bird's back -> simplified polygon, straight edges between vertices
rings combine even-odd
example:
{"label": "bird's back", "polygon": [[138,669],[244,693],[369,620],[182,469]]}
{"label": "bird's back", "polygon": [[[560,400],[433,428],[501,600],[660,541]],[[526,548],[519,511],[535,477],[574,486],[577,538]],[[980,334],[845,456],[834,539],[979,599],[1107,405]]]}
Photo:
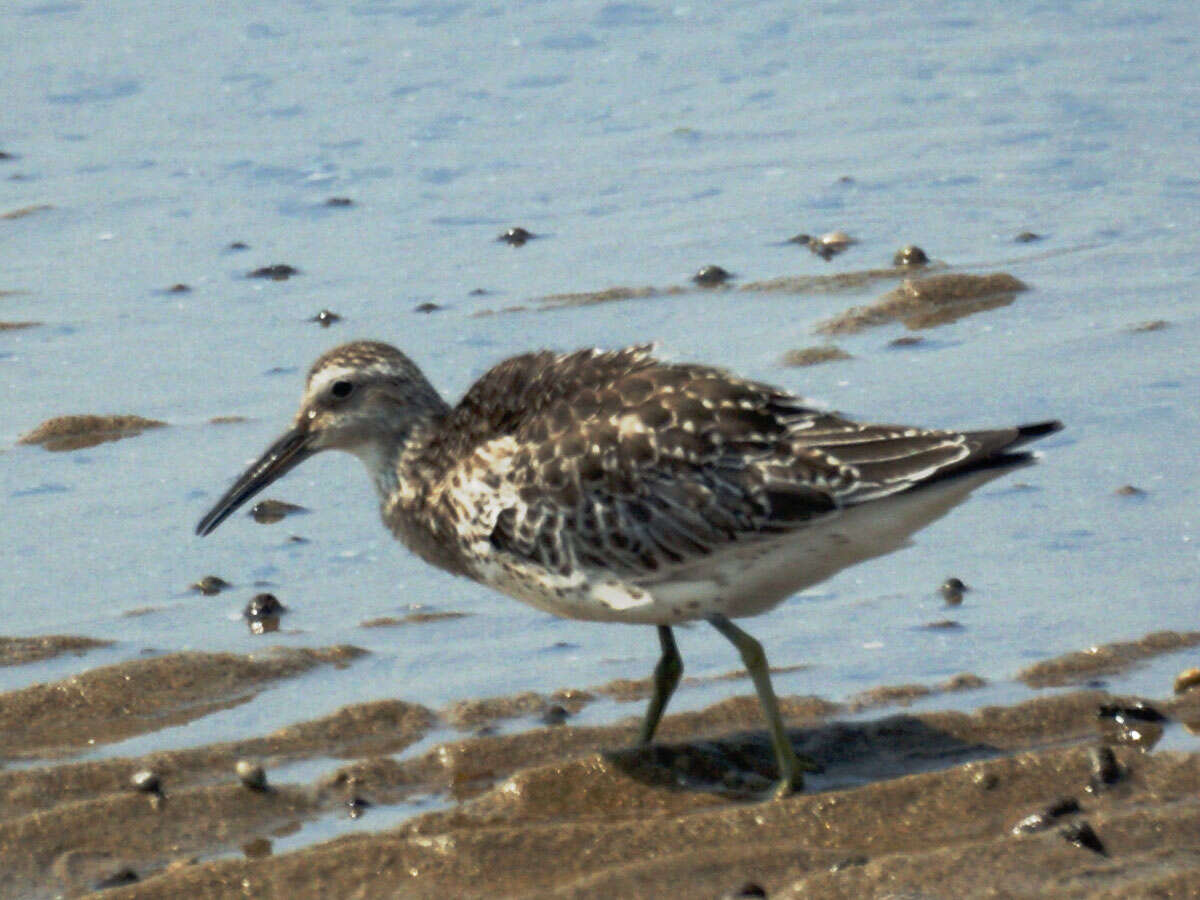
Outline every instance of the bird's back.
{"label": "bird's back", "polygon": [[507,578],[541,578],[546,590],[585,578],[631,585],[662,585],[710,560],[749,557],[781,544],[779,538],[835,516],[840,511],[986,464],[1023,437],[1017,429],[964,433],[857,423],[811,408],[784,390],[739,378],[714,367],[659,362],[642,346],[613,352],[590,350],[559,356],[543,352],[513,357],[485,373],[441,422],[423,452],[424,467],[436,484],[433,514],[456,523],[470,572],[504,566]]}

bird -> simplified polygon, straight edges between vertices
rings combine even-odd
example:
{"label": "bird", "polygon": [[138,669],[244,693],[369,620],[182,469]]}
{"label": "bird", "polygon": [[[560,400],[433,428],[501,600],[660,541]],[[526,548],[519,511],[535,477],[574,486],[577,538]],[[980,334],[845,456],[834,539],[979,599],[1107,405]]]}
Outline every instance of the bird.
{"label": "bird", "polygon": [[451,407],[407,355],[387,343],[360,339],[331,349],[312,364],[293,424],[233,483],[195,527],[206,536],[249,499],[316,453],[337,449],[361,459],[379,495],[382,520],[395,537],[426,562],[563,618],[655,626],[661,651],[637,741],[649,745],[684,669],[672,628],[705,620],[735,646],[755,687],[778,770],[777,797],[799,790],[816,763],[797,754],[785,731],[762,645],[732,619],[754,616],[847,567],[908,545],[910,536],[964,500],[974,488],[1033,459],[1021,446],[1062,429],[1059,420],[970,432],[859,422],[813,406],[791,392],[707,365],[660,360],[651,345],[557,353],[545,350],[519,354],[492,367]]}

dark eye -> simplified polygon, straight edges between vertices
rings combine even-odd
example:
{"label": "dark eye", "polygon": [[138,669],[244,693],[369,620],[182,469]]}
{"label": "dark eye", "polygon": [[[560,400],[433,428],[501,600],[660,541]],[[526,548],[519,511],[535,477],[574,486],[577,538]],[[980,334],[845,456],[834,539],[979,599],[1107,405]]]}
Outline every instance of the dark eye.
{"label": "dark eye", "polygon": [[330,391],[331,396],[338,399],[342,399],[350,395],[354,389],[354,385],[351,381],[335,381],[331,386]]}

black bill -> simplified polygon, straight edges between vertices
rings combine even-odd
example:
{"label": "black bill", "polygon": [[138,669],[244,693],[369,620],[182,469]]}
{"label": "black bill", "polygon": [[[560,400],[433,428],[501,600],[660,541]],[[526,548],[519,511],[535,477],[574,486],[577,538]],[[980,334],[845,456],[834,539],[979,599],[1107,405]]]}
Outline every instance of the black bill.
{"label": "black bill", "polygon": [[209,534],[249,499],[309,457],[315,452],[310,446],[310,433],[300,428],[293,428],[283,435],[252,464],[199,522],[196,527],[196,534],[203,536]]}

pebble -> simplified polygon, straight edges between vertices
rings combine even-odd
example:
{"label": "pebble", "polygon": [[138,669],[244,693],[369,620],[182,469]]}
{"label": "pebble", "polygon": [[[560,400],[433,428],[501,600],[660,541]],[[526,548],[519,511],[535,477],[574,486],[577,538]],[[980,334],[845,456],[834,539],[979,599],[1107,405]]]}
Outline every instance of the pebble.
{"label": "pebble", "polygon": [[1081,807],[1074,798],[1063,798],[1056,801],[1043,810],[1026,816],[1011,829],[1014,835],[1035,833],[1049,828],[1056,819],[1079,812]]}
{"label": "pebble", "polygon": [[1185,670],[1177,675],[1174,681],[1174,692],[1177,694],[1182,694],[1200,686],[1200,668],[1193,667]]}
{"label": "pebble", "polygon": [[823,235],[818,239],[809,241],[808,246],[810,250],[824,259],[828,260],[846,250],[855,240],[842,230],[836,230]]}
{"label": "pebble", "polygon": [[284,606],[273,594],[264,592],[256,595],[250,600],[243,612],[244,617],[248,619],[258,619],[271,616],[278,616],[286,610]]}
{"label": "pebble", "polygon": [[131,868],[122,868],[111,875],[95,883],[94,890],[101,891],[116,887],[127,885],[138,882],[140,879],[137,873]]}
{"label": "pebble", "polygon": [[768,894],[762,886],[753,882],[746,882],[737,889],[726,894],[727,900],[735,900],[735,898],[767,898]]}
{"label": "pebble", "polygon": [[1090,774],[1088,792],[1097,793],[1106,786],[1114,783],[1122,777],[1122,770],[1111,748],[1105,745],[1090,748],[1088,755]]}
{"label": "pebble", "polygon": [[271,593],[261,593],[254,596],[243,610],[243,616],[248,623],[252,633],[259,634],[271,633],[278,630],[280,617],[286,611],[286,607]]}
{"label": "pebble", "polygon": [[1059,832],[1062,837],[1078,847],[1090,850],[1102,856],[1107,856],[1105,848],[1099,837],[1087,821],[1081,821],[1064,826]]}
{"label": "pebble", "polygon": [[246,787],[255,791],[266,791],[268,787],[267,778],[263,767],[248,760],[238,760],[235,766],[235,771],[241,783]]}
{"label": "pebble", "polygon": [[259,837],[249,840],[241,845],[241,849],[244,855],[249,859],[262,859],[271,856],[273,852],[273,844],[271,840],[263,837]]}
{"label": "pebble", "polygon": [[347,197],[337,196],[328,198],[325,202],[326,207],[343,208],[353,206],[353,200]]}
{"label": "pebble", "polygon": [[515,247],[523,246],[526,242],[535,238],[537,236],[524,228],[518,226],[509,229],[502,233],[496,240],[503,242]]}
{"label": "pebble", "polygon": [[370,802],[358,795],[355,795],[345,802],[350,819],[357,819],[363,815],[366,810],[372,806]]}
{"label": "pebble", "polygon": [[1042,235],[1029,231],[1022,231],[1015,236],[1014,241],[1020,243],[1029,243],[1041,240]]}
{"label": "pebble", "polygon": [[964,593],[970,589],[961,579],[954,577],[950,577],[945,580],[939,589],[941,594],[947,605],[956,606],[961,605]]}
{"label": "pebble", "polygon": [[1119,724],[1126,724],[1132,722],[1144,722],[1159,723],[1167,721],[1167,717],[1154,707],[1141,701],[1139,701],[1127,706],[1101,704],[1097,713],[1098,717],[1111,719]]}
{"label": "pebble", "polygon": [[213,575],[205,575],[189,587],[207,596],[216,595],[226,588],[231,587],[229,583],[217,576]]}
{"label": "pebble", "polygon": [[292,266],[287,264],[274,264],[253,270],[246,275],[250,278],[260,278],[280,281],[286,280],[292,276],[299,274],[299,270]]}
{"label": "pebble", "polygon": [[254,504],[249,513],[255,522],[262,524],[273,524],[292,514],[307,512],[304,507],[282,501],[271,499],[266,499]]}
{"label": "pebble", "polygon": [[732,276],[729,272],[720,266],[716,265],[707,265],[700,268],[692,278],[692,281],[699,285],[706,286],[714,286],[722,284],[729,280]]}
{"label": "pebble", "polygon": [[426,314],[441,310],[442,308],[439,304],[432,302],[424,302],[414,307],[414,312]]}
{"label": "pebble", "polygon": [[546,708],[541,716],[541,722],[546,725],[551,726],[563,725],[566,721],[569,715],[568,711],[562,706],[557,704],[553,704]]}
{"label": "pebble", "polygon": [[867,856],[861,855],[854,855],[845,858],[831,865],[829,869],[830,873],[836,873],[847,869],[865,865],[869,861]]}
{"label": "pebble", "polygon": [[133,787],[138,791],[151,794],[161,794],[162,788],[161,777],[156,773],[148,769],[136,771],[131,777],[130,781]]}
{"label": "pebble", "polygon": [[991,790],[998,786],[999,782],[999,777],[994,772],[988,771],[978,771],[973,775],[972,780],[974,784],[984,790]]}
{"label": "pebble", "polygon": [[1100,705],[1097,715],[1101,723],[1101,735],[1116,743],[1131,744],[1146,752],[1152,749],[1162,737],[1167,717],[1155,708],[1139,701],[1128,706],[1116,705]]}
{"label": "pebble", "polygon": [[308,320],[310,321],[317,322],[323,327],[329,327],[343,318],[340,315],[328,309],[323,309]]}
{"label": "pebble", "polygon": [[894,253],[893,262],[893,266],[914,267],[926,265],[929,261],[928,257],[923,249],[915,245],[906,245]]}

